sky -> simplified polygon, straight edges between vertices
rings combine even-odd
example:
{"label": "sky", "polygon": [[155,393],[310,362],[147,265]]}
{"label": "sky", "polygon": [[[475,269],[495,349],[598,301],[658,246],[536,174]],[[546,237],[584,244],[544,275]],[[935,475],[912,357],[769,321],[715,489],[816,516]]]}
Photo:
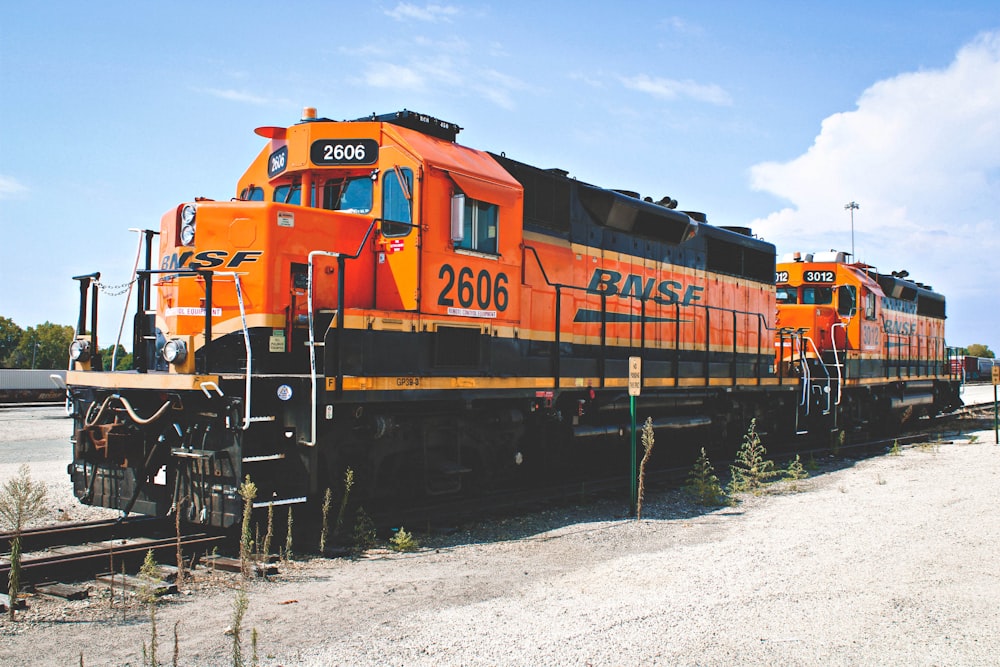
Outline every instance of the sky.
{"label": "sky", "polygon": [[[252,133],[257,126],[294,124],[308,105],[327,118],[346,119],[407,108],[459,124],[459,143],[543,167],[560,167],[583,182],[677,199],[681,209],[704,211],[712,224],[746,226],[784,253],[842,249],[885,272],[902,269],[947,296],[949,345],[984,343],[1000,353],[1000,238],[1000,4],[996,0],[821,2],[481,2],[372,0],[368,2],[41,2],[0,17],[0,313],[25,328],[47,321],[75,326],[80,292],[72,276],[99,271],[111,289],[130,280],[138,246],[133,228],[158,229],[162,213],[197,196],[223,200],[235,195],[236,181],[267,141]],[[122,297],[101,297],[100,344],[112,344],[122,315]]]}

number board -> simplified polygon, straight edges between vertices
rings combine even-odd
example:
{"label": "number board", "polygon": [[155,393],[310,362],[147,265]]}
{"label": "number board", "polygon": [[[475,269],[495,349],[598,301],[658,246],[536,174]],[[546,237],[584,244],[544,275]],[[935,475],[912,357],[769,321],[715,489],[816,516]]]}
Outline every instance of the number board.
{"label": "number board", "polygon": [[777,271],[775,275],[775,283],[787,283],[789,279],[789,271]]}
{"label": "number board", "polygon": [[331,139],[329,140],[318,140],[312,143],[310,150],[310,158],[313,164],[320,165],[371,165],[377,162],[379,150],[379,145],[377,141],[370,139]]}
{"label": "number board", "polygon": [[810,283],[832,283],[835,279],[835,271],[825,271],[811,270],[803,272],[803,281]]}
{"label": "number board", "polygon": [[288,150],[287,146],[283,146],[277,150],[272,152],[268,160],[268,177],[273,178],[284,171],[287,165]]}

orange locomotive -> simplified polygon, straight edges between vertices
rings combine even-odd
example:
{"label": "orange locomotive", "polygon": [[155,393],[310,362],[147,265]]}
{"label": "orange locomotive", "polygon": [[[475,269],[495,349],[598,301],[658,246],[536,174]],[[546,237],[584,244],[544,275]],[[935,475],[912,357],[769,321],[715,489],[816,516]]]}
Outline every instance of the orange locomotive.
{"label": "orange locomotive", "polygon": [[559,469],[589,450],[627,465],[629,357],[642,357],[643,379],[636,410],[662,430],[718,441],[737,439],[753,416],[763,430],[793,430],[803,381],[775,365],[775,248],[742,230],[711,227],[701,214],[678,211],[669,197],[656,201],[579,182],[560,170],[541,169],[457,144],[458,126],[408,111],[341,122],[321,119],[309,108],[300,124],[256,130],[268,142],[240,180],[233,201],[194,200],[169,211],[161,220],[157,260],[152,260],[152,230],[146,233],[148,266],[139,272],[132,371],[104,373],[97,357],[96,325],[99,274],[80,276],[80,319],[67,380],[75,426],[71,479],[82,502],[156,515],[183,508],[185,519],[218,526],[232,526],[242,511],[237,489],[248,474],[259,488],[259,504],[304,502],[340,480],[348,465],[369,494],[399,496],[458,493],[551,460]]}
{"label": "orange locomotive", "polygon": [[884,428],[921,414],[934,414],[961,404],[958,395],[958,378],[948,364],[949,352],[945,342],[945,298],[927,286],[907,280],[907,271],[885,274],[866,264],[847,262],[848,253],[834,251],[788,257],[776,266],[778,315],[776,348],[780,367],[804,378],[801,418],[814,411],[835,429],[851,429],[866,424]]}

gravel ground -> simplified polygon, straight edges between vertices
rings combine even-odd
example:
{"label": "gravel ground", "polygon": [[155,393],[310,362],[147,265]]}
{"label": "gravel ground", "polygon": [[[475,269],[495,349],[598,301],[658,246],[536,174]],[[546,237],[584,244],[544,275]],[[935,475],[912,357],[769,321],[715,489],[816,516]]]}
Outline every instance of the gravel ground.
{"label": "gravel ground", "polygon": [[[938,445],[904,448],[901,454],[836,464],[806,481],[709,512],[692,507],[678,491],[647,497],[642,521],[621,520],[622,504],[608,502],[508,519],[446,537],[418,535],[422,550],[405,555],[377,549],[358,559],[318,559],[282,565],[277,579],[247,585],[249,604],[243,624],[243,656],[250,664],[250,629],[257,630],[260,665],[1000,665],[998,544],[1000,540],[1000,448],[993,444],[992,430]],[[147,614],[138,606],[111,611],[105,591],[95,588],[89,601],[69,602],[38,596],[16,622],[0,621],[0,665],[65,665],[99,665],[139,665],[151,632]],[[223,633],[231,623],[238,582],[232,575],[202,573],[187,593],[163,599],[157,610],[160,662],[170,664],[176,626],[181,665],[231,665],[232,637]],[[0,454],[0,481],[17,468]],[[66,486],[65,457],[51,487]],[[0,413],[0,449],[10,442]]]}

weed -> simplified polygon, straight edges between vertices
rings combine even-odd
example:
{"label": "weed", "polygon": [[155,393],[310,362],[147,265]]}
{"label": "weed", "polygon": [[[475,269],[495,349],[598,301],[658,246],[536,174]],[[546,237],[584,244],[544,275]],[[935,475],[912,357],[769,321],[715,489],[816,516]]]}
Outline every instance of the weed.
{"label": "weed", "polygon": [[357,552],[362,552],[374,546],[376,542],[376,529],[371,519],[365,511],[363,507],[358,507],[354,528],[354,547]]}
{"label": "weed", "polygon": [[774,469],[773,461],[765,459],[766,451],[756,430],[756,420],[752,419],[736,457],[734,463],[730,466],[732,475],[728,491],[730,495],[745,491],[758,492],[770,480],[781,473]]}
{"label": "weed", "polygon": [[242,623],[244,616],[249,604],[245,588],[242,586],[237,590],[237,594],[233,608],[233,618],[231,626],[233,641],[231,650],[232,660],[233,667],[243,667],[241,639]]}
{"label": "weed", "polygon": [[146,554],[143,562],[140,568],[139,575],[142,582],[139,592],[139,597],[142,602],[152,605],[156,602],[156,587],[161,581],[157,563],[152,548]]}
{"label": "weed", "polygon": [[251,557],[252,553],[252,543],[250,529],[253,502],[257,495],[258,490],[256,485],[251,481],[250,476],[246,475],[245,481],[238,489],[239,494],[244,501],[240,548],[241,570],[244,578],[249,578],[252,573]]}
{"label": "weed", "polygon": [[[151,634],[148,657],[150,667],[158,667],[158,662],[157,653],[158,645],[156,619],[156,608],[155,604],[150,604],[149,609]],[[144,656],[146,654],[144,641]]]}
{"label": "weed", "polygon": [[173,628],[173,650],[172,663],[173,667],[178,667],[179,661],[179,637],[178,628],[180,621],[176,621]]}
{"label": "weed", "polygon": [[978,434],[973,434],[969,436],[968,440],[968,444],[974,444],[978,442],[979,438]]}
{"label": "weed", "polygon": [[273,503],[268,503],[267,526],[266,532],[263,540],[262,553],[262,558],[266,561],[270,556],[271,542],[273,538],[274,507]]}
{"label": "weed", "polygon": [[178,588],[183,584],[186,576],[185,572],[182,545],[181,520],[181,514],[183,506],[187,503],[187,497],[180,500],[175,510],[176,558],[177,576],[176,581]]}
{"label": "weed", "polygon": [[801,480],[806,479],[809,475],[802,464],[798,453],[793,460],[789,462],[788,468],[784,471],[785,478],[791,482],[789,488],[793,491],[798,491],[799,489],[797,482]]}
{"label": "weed", "polygon": [[728,499],[722,487],[706,452],[705,448],[701,448],[701,452],[688,476],[686,486],[687,491],[694,497],[695,501],[704,506],[719,506],[727,503]]}
{"label": "weed", "polygon": [[47,493],[45,485],[31,479],[29,466],[25,464],[20,467],[16,476],[4,483],[0,490],[0,523],[11,529],[14,537],[11,541],[10,568],[8,576],[9,616],[10,620],[14,620],[20,590],[21,556],[21,545],[20,534],[26,523],[44,516]]}
{"label": "weed", "polygon": [[879,485],[885,485],[886,481],[884,477],[879,473],[877,473],[876,476],[876,483]]}
{"label": "weed", "polygon": [[319,550],[321,555],[324,553],[329,530],[328,519],[332,501],[332,491],[328,486],[325,491],[322,509],[321,530],[319,542]]}
{"label": "weed", "polygon": [[412,533],[408,532],[401,526],[390,539],[390,543],[393,550],[403,552],[416,551],[419,547],[418,542],[413,538]]}
{"label": "weed", "polygon": [[810,472],[817,472],[820,468],[819,464],[811,452],[810,455],[804,465],[805,469]]}
{"label": "weed", "polygon": [[842,430],[838,430],[835,434],[831,434],[831,451],[834,456],[838,457],[840,453],[840,450],[844,445],[846,441],[846,431]]}
{"label": "weed", "polygon": [[252,652],[251,663],[252,667],[259,667],[258,650],[258,632],[256,628],[252,628],[251,641]]}
{"label": "weed", "polygon": [[897,456],[901,455],[901,450],[898,439],[895,439],[893,444],[889,451],[889,455],[893,456]]}
{"label": "weed", "polygon": [[940,451],[940,443],[934,442],[926,442],[918,444],[920,451],[927,453],[936,454]]}
{"label": "weed", "polygon": [[651,417],[647,417],[642,429],[641,441],[644,449],[644,454],[641,461],[639,469],[636,518],[641,521],[642,505],[645,488],[645,478],[646,468],[655,443],[655,439]]}
{"label": "weed", "polygon": [[334,537],[338,535],[343,523],[345,513],[350,493],[354,483],[354,472],[351,468],[347,468],[345,472],[344,481],[344,491],[333,532]]}
{"label": "weed", "polygon": [[285,560],[293,560],[293,510],[291,505],[288,506],[287,525],[285,552]]}

